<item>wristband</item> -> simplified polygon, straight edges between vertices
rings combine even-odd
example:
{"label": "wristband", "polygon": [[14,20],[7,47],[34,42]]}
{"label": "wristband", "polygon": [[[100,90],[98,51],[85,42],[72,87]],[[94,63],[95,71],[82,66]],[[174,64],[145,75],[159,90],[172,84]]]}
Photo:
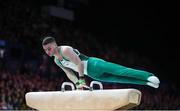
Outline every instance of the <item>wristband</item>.
{"label": "wristband", "polygon": [[85,84],[85,80],[83,79],[79,79],[79,81],[74,84],[76,85]]}

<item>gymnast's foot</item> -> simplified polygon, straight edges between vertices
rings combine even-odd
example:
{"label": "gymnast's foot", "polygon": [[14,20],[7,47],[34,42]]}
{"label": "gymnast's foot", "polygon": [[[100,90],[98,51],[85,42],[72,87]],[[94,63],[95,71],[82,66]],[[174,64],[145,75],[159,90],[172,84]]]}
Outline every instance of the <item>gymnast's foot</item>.
{"label": "gymnast's foot", "polygon": [[158,88],[159,86],[160,81],[159,80],[156,76],[150,76],[150,78],[149,76],[147,80],[150,82],[147,82],[147,85],[152,86],[150,87]]}
{"label": "gymnast's foot", "polygon": [[160,83],[159,79],[155,76],[150,76],[150,78],[149,76],[147,80],[152,83],[155,84],[159,84]]}
{"label": "gymnast's foot", "polygon": [[155,84],[151,82],[147,82],[147,85],[153,87],[154,88],[158,88],[159,86],[159,84]]}

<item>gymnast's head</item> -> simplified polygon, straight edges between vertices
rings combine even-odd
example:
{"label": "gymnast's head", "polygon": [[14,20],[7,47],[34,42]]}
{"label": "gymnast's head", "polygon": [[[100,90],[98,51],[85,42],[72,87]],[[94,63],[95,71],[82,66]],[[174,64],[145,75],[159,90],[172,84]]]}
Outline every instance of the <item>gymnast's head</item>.
{"label": "gymnast's head", "polygon": [[55,38],[51,37],[45,37],[42,42],[42,44],[43,48],[47,55],[52,56],[53,56],[57,47],[57,42],[56,44]]}

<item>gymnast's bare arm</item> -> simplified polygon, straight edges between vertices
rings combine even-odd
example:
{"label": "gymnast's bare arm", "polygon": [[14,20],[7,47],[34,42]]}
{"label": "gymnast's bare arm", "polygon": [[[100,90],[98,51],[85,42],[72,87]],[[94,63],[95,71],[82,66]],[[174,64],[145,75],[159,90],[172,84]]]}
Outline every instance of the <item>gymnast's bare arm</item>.
{"label": "gymnast's bare arm", "polygon": [[84,75],[84,65],[78,55],[74,52],[72,47],[68,46],[62,46],[62,49],[61,47],[62,51],[61,49],[62,52],[65,57],[67,57],[67,59],[68,59],[72,62],[77,65],[78,69],[79,77],[83,77]]}
{"label": "gymnast's bare arm", "polygon": [[66,74],[69,79],[75,84],[78,82],[78,79],[72,70],[64,67],[61,67],[61,68]]}

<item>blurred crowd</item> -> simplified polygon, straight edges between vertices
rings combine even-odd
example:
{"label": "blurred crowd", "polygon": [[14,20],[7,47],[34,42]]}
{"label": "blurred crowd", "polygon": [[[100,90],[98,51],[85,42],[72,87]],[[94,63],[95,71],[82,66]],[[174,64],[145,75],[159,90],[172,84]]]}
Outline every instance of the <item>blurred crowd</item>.
{"label": "blurred crowd", "polygon": [[[61,89],[61,84],[66,81],[67,82],[68,81],[64,74],[60,73],[59,74],[63,75],[60,77],[48,77],[40,76],[38,73],[33,75],[28,74],[24,73],[25,74],[17,73],[11,73],[4,71],[3,73],[1,70],[0,83],[0,109],[3,110],[7,110],[5,109],[12,110],[33,110],[33,109],[27,106],[25,100],[25,95],[27,92],[36,91],[60,91]],[[139,106],[132,108],[138,110],[142,109],[142,110],[146,109],[151,110],[157,109],[170,110],[174,110],[179,109],[180,97],[178,87],[173,84],[170,84],[162,83],[158,89],[154,89],[147,86],[136,85],[122,84],[114,84],[116,83],[111,84],[103,83],[104,89],[117,89],[117,88],[121,89],[128,88],[135,88],[141,91],[142,93],[142,98],[141,102]],[[89,85],[89,84],[92,80],[89,78],[85,80],[87,80],[87,84]]]}
{"label": "blurred crowd", "polygon": [[[33,2],[30,3],[20,0],[13,1],[8,0],[4,1],[0,1],[0,39],[6,41],[6,46],[0,47],[5,51],[4,56],[0,58],[0,110],[7,109],[32,109],[25,105],[25,96],[26,92],[35,91],[54,91],[59,90],[62,83],[69,80],[65,75],[63,71],[58,68],[53,62],[52,58],[47,57],[43,51],[41,47],[42,38],[46,36],[51,36],[55,37],[59,45],[69,45],[77,49],[81,52],[89,56],[94,56],[99,57],[106,60],[130,67],[149,71],[153,72],[153,73],[157,71],[155,64],[144,55],[139,52],[132,50],[127,50],[119,49],[118,45],[101,40],[97,39],[98,36],[84,29],[79,26],[74,22],[52,17],[46,15],[41,12],[41,8],[46,2],[39,3]],[[154,89],[146,86],[137,86],[118,84],[108,84],[104,83],[104,88],[107,89],[123,88],[134,87],[142,91],[142,101],[140,105],[133,109],[176,109],[180,108],[180,99],[179,90],[175,83],[170,84],[167,82],[162,80],[162,83],[158,89]],[[87,83],[93,80],[87,77]]]}

